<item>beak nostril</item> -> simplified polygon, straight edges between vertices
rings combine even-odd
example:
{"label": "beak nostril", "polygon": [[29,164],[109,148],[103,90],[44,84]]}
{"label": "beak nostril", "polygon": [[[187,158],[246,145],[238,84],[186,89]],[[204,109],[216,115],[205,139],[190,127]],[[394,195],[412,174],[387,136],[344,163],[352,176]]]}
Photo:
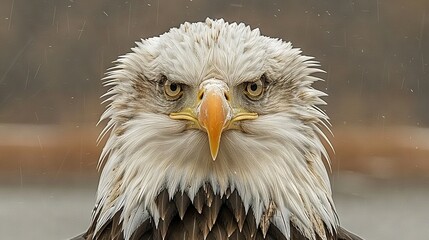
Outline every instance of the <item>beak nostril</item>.
{"label": "beak nostril", "polygon": [[227,101],[229,101],[229,94],[226,92],[224,92],[224,96]]}
{"label": "beak nostril", "polygon": [[204,91],[201,91],[199,94],[198,99],[201,100],[202,100],[204,95]]}

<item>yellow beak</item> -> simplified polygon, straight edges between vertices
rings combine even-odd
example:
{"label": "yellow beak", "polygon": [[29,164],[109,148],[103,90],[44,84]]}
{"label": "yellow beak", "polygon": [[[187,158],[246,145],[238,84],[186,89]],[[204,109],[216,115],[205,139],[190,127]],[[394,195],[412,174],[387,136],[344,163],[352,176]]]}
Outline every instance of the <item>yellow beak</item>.
{"label": "yellow beak", "polygon": [[248,112],[241,108],[233,108],[228,98],[229,90],[225,82],[215,79],[210,79],[202,82],[200,86],[200,91],[197,100],[197,107],[185,108],[182,111],[170,113],[170,118],[177,120],[185,120],[189,122],[188,128],[190,129],[194,128],[203,130],[207,132],[208,136],[210,151],[212,159],[216,160],[219,150],[222,132],[228,129],[234,129],[239,130],[240,128],[237,123],[243,120],[252,120],[257,118],[259,114]]}
{"label": "yellow beak", "polygon": [[221,89],[217,88],[209,88],[203,90],[203,97],[201,101],[199,110],[198,115],[198,120],[201,126],[207,131],[209,142],[210,149],[213,160],[215,160],[218,154],[221,137],[222,132],[227,125],[231,117],[231,112],[229,104],[226,99],[225,94]]}

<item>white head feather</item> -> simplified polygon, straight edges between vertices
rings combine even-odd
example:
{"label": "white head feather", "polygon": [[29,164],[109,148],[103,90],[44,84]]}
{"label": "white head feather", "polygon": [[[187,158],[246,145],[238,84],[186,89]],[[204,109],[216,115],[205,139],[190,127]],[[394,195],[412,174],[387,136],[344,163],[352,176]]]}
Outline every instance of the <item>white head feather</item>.
{"label": "white head feather", "polygon": [[[290,43],[260,35],[258,28],[253,30],[243,24],[230,24],[220,20],[207,19],[204,23],[186,23],[160,36],[138,42],[132,52],[119,58],[117,66],[111,69],[106,79],[106,85],[112,87],[106,94],[110,103],[100,120],[110,119],[102,135],[111,130],[110,136],[102,152],[100,164],[105,160],[100,180],[94,217],[99,215],[96,232],[117,212],[122,211],[124,237],[128,239],[140,223],[150,217],[158,222],[159,214],[155,204],[155,199],[162,189],[167,189],[171,198],[178,191],[188,194],[191,199],[205,182],[211,183],[215,193],[223,195],[228,188],[237,190],[243,200],[246,211],[251,208],[258,223],[269,202],[274,202],[277,210],[272,221],[287,237],[290,233],[289,221],[293,222],[308,238],[315,239],[315,235],[324,222],[330,232],[335,231],[338,221],[331,196],[330,182],[322,159],[329,161],[320,137],[325,138],[318,126],[325,126],[328,117],[315,106],[325,103],[319,98],[325,94],[312,88],[310,84],[320,79],[310,75],[322,71],[316,68],[319,64],[308,57],[300,55],[300,50],[292,48]],[[177,107],[159,97],[158,80],[162,75],[172,80],[191,86],[198,86],[205,80],[215,78],[223,81],[231,88],[266,75],[270,83],[265,93],[266,97],[256,104],[247,106],[249,110],[260,113],[256,120],[242,122],[242,131],[229,130],[223,133],[218,157],[214,162],[211,157],[206,133],[199,130],[186,130],[186,122],[172,119],[167,115]],[[237,102],[243,106],[247,102]]]}

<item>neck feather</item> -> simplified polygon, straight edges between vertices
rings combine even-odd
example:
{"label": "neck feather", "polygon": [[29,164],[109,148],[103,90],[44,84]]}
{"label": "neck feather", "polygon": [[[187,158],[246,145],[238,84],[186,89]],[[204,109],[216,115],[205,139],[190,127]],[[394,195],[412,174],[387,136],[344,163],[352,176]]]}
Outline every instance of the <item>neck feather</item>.
{"label": "neck feather", "polygon": [[236,191],[241,199],[246,213],[251,209],[257,223],[261,222],[266,211],[274,204],[275,210],[270,221],[286,236],[290,236],[290,223],[294,224],[308,239],[315,239],[315,235],[323,235],[324,224],[329,232],[335,231],[338,221],[332,199],[329,179],[322,159],[326,156],[326,151],[317,134],[320,130],[313,124],[303,125],[286,112],[272,115],[261,116],[256,120],[241,123],[244,132],[228,131],[223,133],[218,158],[213,162],[210,154],[206,134],[196,130],[185,130],[185,125],[178,121],[172,121],[168,117],[154,114],[143,114],[129,121],[123,126],[126,130],[120,135],[114,134],[116,126],[112,123],[105,128],[114,129],[101,155],[107,157],[100,180],[97,199],[98,205],[93,216],[99,216],[95,232],[117,213],[121,210],[122,224],[125,237],[131,236],[141,222],[151,217],[157,225],[160,218],[160,214],[155,202],[160,193],[166,190],[170,200],[179,192],[185,194],[192,200],[204,184],[209,184],[216,195],[223,196],[229,191]]}

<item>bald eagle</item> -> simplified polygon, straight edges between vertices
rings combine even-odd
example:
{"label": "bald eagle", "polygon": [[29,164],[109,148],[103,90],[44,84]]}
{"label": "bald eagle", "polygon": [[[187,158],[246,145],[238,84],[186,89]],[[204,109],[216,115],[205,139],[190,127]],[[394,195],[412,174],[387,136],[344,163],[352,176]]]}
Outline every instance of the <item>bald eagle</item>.
{"label": "bald eagle", "polygon": [[322,72],[312,57],[302,56],[300,50],[292,47],[291,43],[261,35],[259,31],[243,24],[208,19],[204,22],[186,23],[159,36],[137,42],[131,53],[121,56],[105,78],[105,85],[111,88],[104,96],[109,103],[100,120],[109,120],[100,137],[110,133],[100,157],[99,165],[102,170],[90,228],[77,239],[298,239],[361,239],[339,226],[339,220],[334,206],[328,174],[324,162],[330,163],[322,141],[328,141],[321,129],[327,126],[328,116],[316,106],[326,104],[321,98],[326,94],[311,87],[313,82],[321,80],[313,74]]}

